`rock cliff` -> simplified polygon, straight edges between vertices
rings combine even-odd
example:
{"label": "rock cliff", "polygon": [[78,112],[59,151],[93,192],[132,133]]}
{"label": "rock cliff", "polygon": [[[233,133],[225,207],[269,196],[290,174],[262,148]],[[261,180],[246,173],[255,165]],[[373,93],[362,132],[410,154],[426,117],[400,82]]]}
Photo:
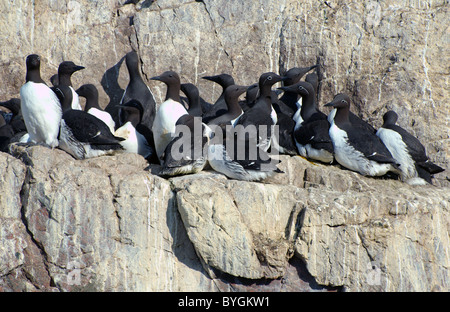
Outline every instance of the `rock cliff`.
{"label": "rock cliff", "polygon": [[238,84],[251,84],[265,71],[281,72],[292,67],[319,63],[321,71],[320,107],[340,91],[351,95],[353,111],[377,127],[385,110],[394,109],[400,114],[399,124],[417,136],[424,144],[432,161],[448,170],[436,176],[433,186],[413,187],[395,180],[367,178],[341,168],[312,163],[300,157],[281,156],[280,168],[285,172],[260,183],[235,181],[208,170],[195,175],[164,179],[158,176],[158,166],[150,165],[139,155],[127,154],[77,161],[61,150],[42,147],[13,147],[10,154],[0,153],[0,291],[222,291],[241,290],[304,291],[446,291],[450,290],[449,265],[449,167],[448,84],[449,62],[445,44],[448,40],[448,1],[370,1],[366,2],[269,0],[265,1],[141,1],[135,5],[113,0],[94,2],[85,0],[47,1],[5,1],[0,4],[2,35],[0,61],[2,84],[0,94],[2,101],[17,96],[25,77],[25,56],[36,52],[43,57],[42,76],[48,82],[62,60],[70,60],[87,67],[73,76],[74,86],[92,82],[99,88],[101,106],[113,110],[129,80],[122,58],[132,49],[138,51],[142,64],[141,69],[159,104],[165,96],[165,86],[147,79],[168,69],[179,71],[182,81],[196,84],[205,100],[212,101],[220,94],[220,88],[200,77],[223,72],[232,74]]}
{"label": "rock cliff", "polygon": [[433,186],[412,187],[396,180],[365,178],[358,174],[335,167],[311,163],[300,157],[283,156],[279,167],[286,172],[261,183],[234,181],[212,171],[165,180],[157,176],[159,166],[150,166],[140,155],[124,154],[79,161],[62,151],[39,146],[27,147],[13,146],[11,154],[0,154],[2,172],[0,230],[2,243],[0,269],[0,286],[2,290],[121,291],[227,291],[235,290],[308,291],[346,290],[351,291],[447,291],[449,287],[448,231],[450,194],[447,189]]}

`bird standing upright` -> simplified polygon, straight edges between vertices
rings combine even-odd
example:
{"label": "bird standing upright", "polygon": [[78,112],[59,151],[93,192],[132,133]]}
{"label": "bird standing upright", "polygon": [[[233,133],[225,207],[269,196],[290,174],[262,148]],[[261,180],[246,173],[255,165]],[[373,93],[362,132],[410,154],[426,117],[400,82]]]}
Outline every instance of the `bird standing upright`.
{"label": "bird standing upright", "polygon": [[160,106],[156,114],[152,128],[156,152],[159,160],[162,164],[162,156],[166,147],[170,142],[175,134],[177,120],[182,116],[189,113],[181,103],[180,94],[180,86],[181,84],[179,75],[173,71],[167,71],[162,74],[151,78],[152,80],[156,80],[166,83],[167,88],[165,101]]}
{"label": "bird standing upright", "polygon": [[46,84],[42,79],[40,75],[40,66],[41,60],[39,56],[35,54],[27,55],[26,62],[27,71],[26,76],[26,83],[20,88],[21,108],[24,121],[29,135],[28,142],[37,144],[41,143],[53,148],[58,146],[58,137],[60,124],[62,115],[62,111],[60,103],[55,93]]}
{"label": "bird standing upright", "polygon": [[82,109],[80,104],[79,103],[79,99],[78,94],[77,94],[72,86],[72,82],[71,80],[72,74],[76,72],[77,71],[84,69],[85,67],[77,65],[71,61],[65,61],[61,62],[58,68],[58,85],[63,85],[69,87],[72,93],[72,101],[71,105],[72,109],[76,109],[80,110]]}

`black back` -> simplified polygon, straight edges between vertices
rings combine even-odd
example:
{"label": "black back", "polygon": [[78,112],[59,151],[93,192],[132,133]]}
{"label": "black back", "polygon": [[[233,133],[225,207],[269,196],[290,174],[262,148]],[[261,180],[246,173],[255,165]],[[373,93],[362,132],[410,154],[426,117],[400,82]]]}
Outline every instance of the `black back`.
{"label": "black back", "polygon": [[88,143],[98,149],[102,149],[107,150],[117,146],[124,139],[113,135],[105,123],[96,117],[83,111],[77,110],[66,110],[63,114],[64,121],[71,131],[76,140],[83,143]]}
{"label": "black back", "polygon": [[200,101],[200,97],[198,88],[193,84],[191,83],[185,83],[180,85],[180,88],[183,93],[187,96],[188,101],[188,105],[189,105],[187,110],[190,115],[197,117],[201,117],[203,114],[202,107]]}
{"label": "black back", "polygon": [[142,124],[144,126],[151,130],[152,128],[156,112],[156,103],[154,98],[152,94],[143,79],[140,73],[139,66],[139,59],[138,54],[134,51],[128,52],[125,58],[126,64],[129,74],[130,80],[128,84],[122,99],[121,104],[126,103],[134,99],[139,101],[143,107]]}
{"label": "black back", "polygon": [[212,81],[218,84],[222,87],[222,92],[215,102],[208,111],[204,112],[203,118],[203,122],[208,123],[213,119],[218,117],[223,114],[227,113],[227,106],[225,100],[225,92],[226,88],[230,86],[235,84],[234,80],[232,76],[228,74],[219,74],[221,75],[209,76],[205,76],[201,78]]}
{"label": "black back", "polygon": [[391,154],[379,137],[377,136],[366,128],[358,124],[353,124],[349,123],[349,124],[338,125],[338,127],[347,132],[348,139],[348,143],[352,146],[357,150],[364,154],[365,157],[371,160],[381,163],[385,163],[398,164],[393,158]]}
{"label": "black back", "polygon": [[[240,164],[243,168],[247,170],[264,171],[272,171],[274,170],[280,172],[276,166],[279,162],[279,160],[272,160],[269,154],[260,148],[255,145],[257,143],[253,140],[249,140],[243,136],[239,135],[236,132],[232,134],[228,133],[227,134],[224,142],[225,146],[233,146],[233,150],[231,152],[228,148],[227,151],[228,155],[236,162]],[[232,139],[232,142],[227,142]]]}
{"label": "black back", "polygon": [[389,111],[384,114],[383,118],[384,122],[382,126],[383,128],[392,130],[400,134],[402,138],[402,141],[406,144],[407,148],[409,154],[416,164],[416,168],[420,177],[421,177],[431,184],[431,175],[444,171],[444,169],[431,162],[426,154],[426,149],[419,140],[407,131],[398,125],[395,124],[399,116],[393,111]]}

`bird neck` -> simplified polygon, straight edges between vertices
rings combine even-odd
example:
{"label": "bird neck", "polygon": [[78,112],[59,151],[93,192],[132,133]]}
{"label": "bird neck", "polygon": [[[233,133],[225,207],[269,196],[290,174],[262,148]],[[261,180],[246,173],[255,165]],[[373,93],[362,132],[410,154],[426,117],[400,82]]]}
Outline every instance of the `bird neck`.
{"label": "bird neck", "polygon": [[30,82],[29,81],[37,83],[45,83],[42,79],[40,75],[40,71],[39,68],[37,69],[35,69],[27,71],[26,76],[26,82]]}
{"label": "bird neck", "polygon": [[61,103],[61,108],[63,113],[68,111],[72,110],[71,103],[71,99],[70,101],[68,100],[63,100]]}
{"label": "bird neck", "polygon": [[59,84],[61,85],[72,86],[71,80],[71,76],[66,74],[58,74],[59,80]]}
{"label": "bird neck", "polygon": [[302,102],[301,115],[304,120],[308,119],[311,116],[317,111],[315,100],[315,97],[311,95],[307,95],[302,97]]}
{"label": "bird neck", "polygon": [[232,98],[230,99],[226,99],[227,109],[228,107],[228,113],[234,116],[236,115],[237,116],[241,114],[242,112],[241,106],[239,104],[238,98]]}
{"label": "bird neck", "polygon": [[143,80],[141,76],[140,72],[137,65],[133,66],[131,66],[128,68],[129,74],[130,82],[143,82]]}
{"label": "bird neck", "polygon": [[92,108],[100,109],[99,103],[98,102],[98,98],[92,95],[86,97],[85,111],[87,111]]}
{"label": "bird neck", "polygon": [[334,118],[334,122],[340,125],[346,124],[350,124],[349,117],[349,107],[339,107],[336,109],[336,113]]}
{"label": "bird neck", "polygon": [[180,92],[180,83],[170,83],[172,84],[167,84],[166,100],[171,99],[173,100],[181,103]]}
{"label": "bird neck", "polygon": [[136,128],[137,126],[140,122],[140,116],[136,114],[129,116],[128,120],[133,126],[134,127]]}
{"label": "bird neck", "polygon": [[199,96],[194,94],[188,93],[187,96],[189,107],[189,109],[195,109],[200,107],[200,101]]}

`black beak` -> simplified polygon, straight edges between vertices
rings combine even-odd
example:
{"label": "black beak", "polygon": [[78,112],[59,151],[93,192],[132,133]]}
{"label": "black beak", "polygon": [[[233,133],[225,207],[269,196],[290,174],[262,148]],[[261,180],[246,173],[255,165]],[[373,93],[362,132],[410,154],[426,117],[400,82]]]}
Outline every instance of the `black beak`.
{"label": "black beak", "polygon": [[295,83],[294,85],[284,86],[276,88],[284,91],[289,91],[296,92],[297,88],[297,86]]}
{"label": "black beak", "polygon": [[213,76],[205,76],[201,78],[204,79],[211,81],[216,82],[217,82],[217,77]]}

